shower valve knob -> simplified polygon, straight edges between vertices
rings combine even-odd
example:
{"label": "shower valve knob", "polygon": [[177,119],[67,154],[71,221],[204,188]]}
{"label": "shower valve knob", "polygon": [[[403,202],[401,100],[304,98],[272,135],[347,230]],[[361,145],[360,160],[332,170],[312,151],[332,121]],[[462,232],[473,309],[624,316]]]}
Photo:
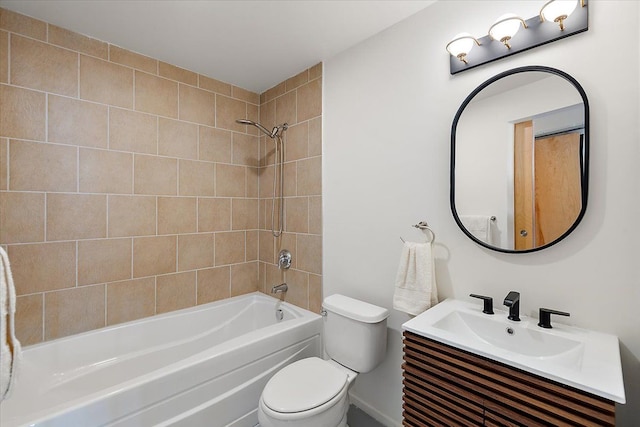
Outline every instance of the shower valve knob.
{"label": "shower valve knob", "polygon": [[292,261],[292,256],[289,250],[284,249],[280,251],[278,259],[278,267],[281,269],[289,269],[291,265]]}

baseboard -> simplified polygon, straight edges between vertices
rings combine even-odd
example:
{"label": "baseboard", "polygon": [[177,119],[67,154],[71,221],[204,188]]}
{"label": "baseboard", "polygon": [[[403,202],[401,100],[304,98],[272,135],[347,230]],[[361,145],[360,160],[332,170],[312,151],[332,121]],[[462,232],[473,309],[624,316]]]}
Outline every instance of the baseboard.
{"label": "baseboard", "polygon": [[350,402],[356,406],[361,409],[373,418],[382,424],[386,427],[402,427],[402,423],[394,420],[379,411],[372,406],[362,400],[357,396],[350,392]]}

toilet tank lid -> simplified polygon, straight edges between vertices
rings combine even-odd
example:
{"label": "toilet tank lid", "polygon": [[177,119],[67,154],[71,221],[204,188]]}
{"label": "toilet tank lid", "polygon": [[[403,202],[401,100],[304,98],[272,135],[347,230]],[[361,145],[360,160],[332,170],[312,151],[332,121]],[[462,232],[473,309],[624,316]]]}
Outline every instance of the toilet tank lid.
{"label": "toilet tank lid", "polygon": [[324,299],[323,306],[326,310],[354,320],[366,323],[377,323],[386,319],[389,315],[389,310],[372,304],[338,294],[334,294]]}

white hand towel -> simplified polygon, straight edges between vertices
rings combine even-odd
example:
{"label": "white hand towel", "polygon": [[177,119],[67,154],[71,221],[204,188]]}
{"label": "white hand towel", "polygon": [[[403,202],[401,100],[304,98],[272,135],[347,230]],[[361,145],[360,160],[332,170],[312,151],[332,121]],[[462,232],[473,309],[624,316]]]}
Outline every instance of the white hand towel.
{"label": "white hand towel", "polygon": [[16,294],[8,258],[6,253],[0,246],[0,401],[7,399],[10,395],[12,387],[15,382],[18,366],[21,356],[21,346],[15,335],[15,320]]}
{"label": "white hand towel", "polygon": [[403,247],[395,285],[395,291],[393,301],[393,308],[407,313],[413,315],[417,315],[421,313],[437,303],[437,290],[435,272],[435,267],[431,243],[423,243],[405,242]]}
{"label": "white hand towel", "polygon": [[493,221],[491,221],[491,216],[483,215],[463,215],[459,217],[465,227],[473,236],[486,243],[493,244]]}

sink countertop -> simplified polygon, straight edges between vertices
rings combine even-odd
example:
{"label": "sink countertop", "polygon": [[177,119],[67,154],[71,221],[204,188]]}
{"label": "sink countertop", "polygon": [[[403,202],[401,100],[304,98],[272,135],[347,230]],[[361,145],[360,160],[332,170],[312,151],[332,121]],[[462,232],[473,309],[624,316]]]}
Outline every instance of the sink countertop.
{"label": "sink countertop", "polygon": [[[618,340],[616,336],[554,323],[552,329],[545,329],[537,326],[538,319],[522,316],[519,323],[507,319],[508,311],[495,309],[495,315],[482,314],[482,305],[455,299],[448,299],[401,325],[405,330],[502,363],[619,403],[625,403],[625,397]],[[514,346],[508,342],[516,336],[522,341]],[[512,330],[513,335],[507,334],[507,328]]]}

